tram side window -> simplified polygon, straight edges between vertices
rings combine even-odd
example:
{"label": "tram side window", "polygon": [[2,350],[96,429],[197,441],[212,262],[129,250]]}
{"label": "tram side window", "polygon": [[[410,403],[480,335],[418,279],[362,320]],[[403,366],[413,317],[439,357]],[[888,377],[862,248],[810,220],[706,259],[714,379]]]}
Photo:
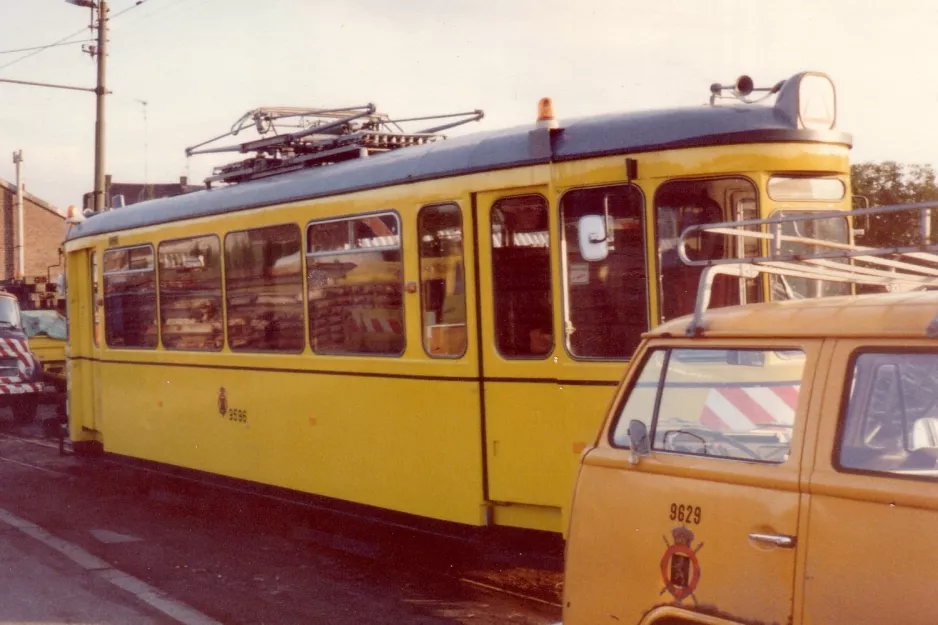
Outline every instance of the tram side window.
{"label": "tram side window", "polygon": [[104,302],[106,344],[113,348],[156,348],[158,343],[156,311],[156,280],[153,249],[151,245],[106,250],[103,255],[104,271]]}
{"label": "tram side window", "polygon": [[98,265],[97,252],[92,251],[90,259],[90,276],[92,287],[92,300],[91,304],[93,327],[93,340],[95,348],[100,346],[100,313],[98,299],[99,301]]}
{"label": "tram side window", "polygon": [[292,223],[228,233],[225,238],[225,271],[228,339],[232,351],[272,351],[297,353],[303,350],[304,324],[302,304],[301,237],[299,227]]}
{"label": "tram side window", "polygon": [[161,332],[163,348],[183,350],[219,350],[223,347],[224,336],[222,324],[221,253],[218,236],[202,236],[192,238],[163,242],[158,247]]}
{"label": "tram side window", "polygon": [[307,232],[308,299],[311,347],[316,354],[401,355],[405,347],[403,296],[403,272],[399,218],[396,213],[388,212],[366,216],[310,223]]}
{"label": "tram side window", "polygon": [[[628,359],[637,346],[642,333],[648,330],[648,298],[643,216],[644,206],[641,194],[635,187],[619,186],[568,191],[561,199],[561,209],[565,250],[567,348],[575,358]],[[583,256],[579,247],[581,219],[588,216],[602,217],[606,239],[604,258],[598,260]]]}
{"label": "tram side window", "polygon": [[[661,186],[655,195],[656,243],[660,286],[658,296],[660,321],[664,321],[694,312],[698,287],[703,267],[687,267],[678,256],[679,237],[688,227],[726,221],[753,218],[758,214],[756,189],[750,181],[740,178],[670,181]],[[698,232],[696,236],[688,237],[686,251],[691,260],[709,260],[757,255],[758,245],[745,245],[737,249],[729,246],[728,237],[718,234]],[[758,279],[748,279],[742,282],[739,278],[719,274],[714,280],[710,303],[710,308],[762,301],[762,293]]]}
{"label": "tram side window", "polygon": [[423,207],[418,214],[418,227],[422,297],[422,320],[424,349],[433,357],[459,357],[465,352],[467,345],[465,286],[462,219],[459,207],[453,204]]}
{"label": "tram side window", "polygon": [[507,358],[546,357],[553,349],[552,321],[553,317],[550,258],[550,236],[547,200],[536,194],[499,199],[493,206],[491,220],[493,288],[495,305],[496,346],[501,355]]}

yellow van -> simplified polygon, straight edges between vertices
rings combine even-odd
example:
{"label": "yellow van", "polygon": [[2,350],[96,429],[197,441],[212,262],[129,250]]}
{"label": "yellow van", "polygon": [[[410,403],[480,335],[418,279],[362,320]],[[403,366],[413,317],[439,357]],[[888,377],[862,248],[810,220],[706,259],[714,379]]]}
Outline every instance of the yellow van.
{"label": "yellow van", "polygon": [[704,315],[704,336],[685,338],[686,319],[668,323],[646,337],[593,448],[584,454],[576,485],[568,539],[564,604],[564,625],[608,623],[938,623],[938,532],[938,343],[935,338],[938,293],[927,292],[784,302],[715,310]]}
{"label": "yellow van", "polygon": [[646,335],[620,388],[594,445],[584,452],[575,488],[567,545],[563,624],[792,623],[938,623],[938,338],[938,291],[919,291],[770,303],[705,311],[664,325]]}

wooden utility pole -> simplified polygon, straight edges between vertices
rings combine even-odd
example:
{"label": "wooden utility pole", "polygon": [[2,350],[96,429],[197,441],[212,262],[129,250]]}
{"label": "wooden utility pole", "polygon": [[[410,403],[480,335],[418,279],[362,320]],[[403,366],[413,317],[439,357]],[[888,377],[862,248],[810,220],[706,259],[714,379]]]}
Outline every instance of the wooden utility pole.
{"label": "wooden utility pole", "polygon": [[94,212],[102,212],[105,208],[105,99],[107,92],[105,84],[106,78],[107,43],[107,23],[108,3],[104,0],[99,0],[97,4],[98,17],[97,62],[96,109],[95,136],[94,210]]}
{"label": "wooden utility pole", "polygon": [[[107,0],[65,0],[71,4],[97,11],[97,45],[82,49],[97,58],[97,84],[94,89],[75,86],[0,78],[0,83],[16,84],[92,92],[96,94],[95,151],[93,206],[95,212],[104,211],[105,204],[105,96],[109,94],[106,87],[107,31],[107,25],[109,8]],[[138,0],[137,5],[142,4],[143,0]]]}

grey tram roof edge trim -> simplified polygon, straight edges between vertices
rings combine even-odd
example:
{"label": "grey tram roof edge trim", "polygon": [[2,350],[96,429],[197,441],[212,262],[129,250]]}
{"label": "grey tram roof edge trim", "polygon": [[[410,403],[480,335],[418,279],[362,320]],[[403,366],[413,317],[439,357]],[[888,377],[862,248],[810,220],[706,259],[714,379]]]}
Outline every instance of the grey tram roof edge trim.
{"label": "grey tram roof edge trim", "polygon": [[570,120],[560,124],[562,130],[553,136],[550,156],[536,152],[529,135],[538,128],[529,124],[507,129],[477,133],[328,166],[306,169],[220,188],[153,200],[95,215],[69,229],[67,240],[174,222],[391,186],[518,167],[621,154],[636,154],[658,150],[765,142],[823,143],[853,146],[850,135],[837,131],[817,131],[798,129],[773,107],[757,106],[699,107],[600,115]]}

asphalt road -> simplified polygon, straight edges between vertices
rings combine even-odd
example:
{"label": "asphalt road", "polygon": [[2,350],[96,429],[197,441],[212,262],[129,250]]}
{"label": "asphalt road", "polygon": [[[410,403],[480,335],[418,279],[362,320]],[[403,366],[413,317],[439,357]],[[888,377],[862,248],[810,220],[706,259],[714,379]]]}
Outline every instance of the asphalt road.
{"label": "asphalt road", "polygon": [[[475,549],[392,529],[356,526],[308,509],[152,476],[113,463],[59,455],[55,440],[45,439],[39,423],[19,427],[0,409],[0,577],[0,623],[176,623],[207,624],[404,623],[427,624],[459,623],[540,625],[559,621],[560,571],[478,553]],[[537,595],[540,601],[486,589],[486,585],[510,587],[515,593]]]}

